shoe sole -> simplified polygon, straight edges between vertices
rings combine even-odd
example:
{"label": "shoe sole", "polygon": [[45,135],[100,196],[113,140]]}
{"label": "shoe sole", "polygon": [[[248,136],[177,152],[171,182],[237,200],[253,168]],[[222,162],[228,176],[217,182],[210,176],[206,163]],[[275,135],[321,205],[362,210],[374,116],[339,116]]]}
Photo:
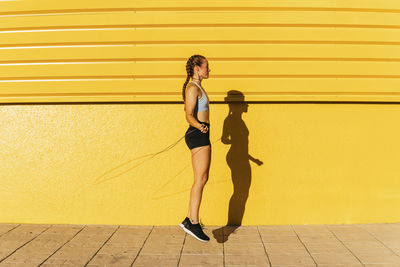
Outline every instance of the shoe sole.
{"label": "shoe sole", "polygon": [[204,242],[209,242],[209,240],[203,240],[199,238],[191,232],[185,228],[183,224],[178,225],[188,234],[189,234],[198,240]]}

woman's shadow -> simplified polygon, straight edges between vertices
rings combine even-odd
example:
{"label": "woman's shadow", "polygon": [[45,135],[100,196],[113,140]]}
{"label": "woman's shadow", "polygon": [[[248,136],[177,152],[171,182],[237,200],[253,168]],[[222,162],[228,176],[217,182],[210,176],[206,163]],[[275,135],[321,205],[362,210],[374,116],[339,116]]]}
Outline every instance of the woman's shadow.
{"label": "woman's shadow", "polygon": [[230,145],[230,148],[226,156],[227,163],[231,170],[231,174],[234,190],[229,202],[228,221],[226,226],[216,229],[212,231],[214,236],[219,244],[228,240],[229,235],[237,229],[241,225],[245,209],[245,205],[248,198],[250,185],[251,185],[251,171],[250,160],[260,166],[264,163],[258,159],[253,158],[248,152],[248,141],[249,131],[242,117],[243,112],[248,112],[248,105],[244,100],[244,96],[240,91],[232,90],[227,93],[224,101],[228,102],[229,108],[229,115],[224,119],[223,130],[221,140],[223,144]]}

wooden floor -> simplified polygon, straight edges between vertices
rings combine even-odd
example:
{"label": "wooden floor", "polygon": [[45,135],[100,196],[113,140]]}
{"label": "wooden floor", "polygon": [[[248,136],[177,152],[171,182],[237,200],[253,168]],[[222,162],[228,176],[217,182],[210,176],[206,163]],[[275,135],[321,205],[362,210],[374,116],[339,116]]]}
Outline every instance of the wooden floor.
{"label": "wooden floor", "polygon": [[179,226],[134,226],[66,225],[0,224],[0,266],[164,266],[309,266],[350,267],[354,266],[387,267],[400,266],[400,223],[392,224],[315,225],[262,226],[220,227],[204,226],[204,230],[211,238],[211,242],[203,243],[184,233]]}

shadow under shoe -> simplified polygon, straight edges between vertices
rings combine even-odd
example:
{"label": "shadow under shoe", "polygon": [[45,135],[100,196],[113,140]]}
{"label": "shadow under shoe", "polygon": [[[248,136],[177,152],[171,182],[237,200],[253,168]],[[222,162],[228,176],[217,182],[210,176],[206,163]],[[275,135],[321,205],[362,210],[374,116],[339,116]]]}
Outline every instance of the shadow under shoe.
{"label": "shadow under shoe", "polygon": [[218,243],[223,243],[227,241],[230,235],[235,233],[237,228],[241,227],[239,225],[235,226],[231,226],[227,225],[220,228],[213,230],[212,232],[214,236]]}

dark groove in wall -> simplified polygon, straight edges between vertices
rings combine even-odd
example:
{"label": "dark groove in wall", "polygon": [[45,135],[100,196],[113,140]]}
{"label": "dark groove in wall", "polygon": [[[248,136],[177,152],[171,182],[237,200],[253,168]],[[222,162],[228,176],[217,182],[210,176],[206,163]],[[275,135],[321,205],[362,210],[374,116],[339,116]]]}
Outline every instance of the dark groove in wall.
{"label": "dark groove in wall", "polygon": [[142,12],[149,11],[177,11],[175,12],[189,11],[193,12],[194,11],[326,11],[330,12],[334,11],[339,12],[367,12],[390,13],[400,13],[400,9],[388,8],[348,8],[326,7],[268,7],[256,6],[250,7],[246,6],[236,7],[229,7],[225,6],[219,7],[197,7],[191,6],[189,7],[145,7],[113,8],[102,8],[80,9],[55,9],[34,10],[14,11],[10,11],[0,12],[0,15],[20,15],[33,14],[38,15],[43,14],[66,13],[89,12],[107,12],[130,11],[138,11]]}
{"label": "dark groove in wall", "polygon": [[[0,61],[0,64],[13,64],[50,63],[74,63],[72,62],[81,63],[85,62],[88,63],[92,62],[94,63],[99,62],[103,63],[139,61],[140,62],[157,62],[172,61],[179,62],[186,61],[188,58],[95,58],[91,59],[57,59],[35,60],[18,60]],[[287,58],[279,57],[261,57],[253,58],[249,57],[235,58],[219,58],[208,56],[207,58],[211,61],[215,62],[220,61],[276,61],[343,61],[366,62],[400,62],[400,58],[336,58],[332,58],[316,57],[312,58],[306,57],[285,57]]]}
{"label": "dark groove in wall", "polygon": [[400,29],[400,25],[385,25],[351,24],[271,24],[273,23],[265,24],[255,24],[249,23],[247,24],[139,24],[109,25],[91,25],[69,26],[48,26],[26,27],[4,28],[0,28],[0,32],[3,31],[24,31],[47,30],[55,30],[57,29],[62,30],[85,29],[113,29],[124,28],[128,29],[143,28],[167,28],[172,27],[177,28],[188,28],[193,27],[200,28],[229,27],[248,27],[246,28],[255,27],[283,27],[287,28],[290,27],[313,28],[369,28],[396,29]]}
{"label": "dark groove in wall", "polygon": [[[15,97],[48,96],[137,96],[141,95],[148,96],[163,96],[167,95],[172,96],[180,96],[181,92],[178,91],[174,92],[133,92],[108,92],[72,93],[30,93],[12,94],[10,93],[0,94],[0,98],[3,97]],[[284,92],[267,92],[247,92],[243,95],[262,95],[266,96],[271,95],[279,95],[300,96],[309,95],[316,96],[333,95],[337,96],[341,95],[346,96],[346,95],[355,96],[367,96],[396,95],[400,95],[400,92],[380,92],[382,91],[374,92],[338,92],[334,91],[328,92],[292,92],[288,91]],[[226,95],[225,91],[221,92],[209,92],[208,95]]]}
{"label": "dark groove in wall", "polygon": [[[0,106],[18,105],[108,105],[112,104],[125,105],[130,105],[134,104],[139,105],[145,104],[143,105],[153,104],[157,105],[164,104],[182,104],[183,106],[183,101],[139,101],[123,101],[101,102],[95,102],[78,101],[74,102],[34,102],[12,103],[0,103]],[[381,101],[383,102],[375,101],[314,101],[298,101],[294,100],[292,101],[246,101],[241,103],[256,104],[365,104],[372,105],[370,104],[383,105],[400,105],[400,101]],[[218,101],[210,101],[211,104],[227,104],[230,102]]]}
{"label": "dark groove in wall", "polygon": [[131,42],[133,41],[107,42],[69,42],[47,43],[34,43],[12,44],[0,44],[0,47],[6,48],[19,47],[24,47],[31,46],[29,47],[48,46],[75,46],[90,45],[94,46],[99,45],[145,45],[164,44],[168,45],[181,44],[189,44],[193,45],[208,44],[271,44],[337,44],[364,45],[400,45],[400,41],[329,41],[307,40],[302,41],[294,40],[209,40],[205,41],[197,40],[195,41],[139,41]]}
{"label": "dark groove in wall", "polygon": [[[71,81],[78,80],[105,80],[124,79],[128,80],[135,79],[163,79],[180,78],[184,80],[187,77],[184,75],[121,75],[119,76],[61,76],[19,77],[0,77],[0,81],[25,81],[29,80],[36,81],[44,81],[67,80]],[[371,78],[375,79],[390,78],[400,78],[400,75],[340,75],[336,74],[328,75],[315,75],[311,74],[297,75],[292,74],[272,75],[246,75],[235,74],[231,75],[213,75],[213,78],[241,78],[245,79],[252,78]]]}

